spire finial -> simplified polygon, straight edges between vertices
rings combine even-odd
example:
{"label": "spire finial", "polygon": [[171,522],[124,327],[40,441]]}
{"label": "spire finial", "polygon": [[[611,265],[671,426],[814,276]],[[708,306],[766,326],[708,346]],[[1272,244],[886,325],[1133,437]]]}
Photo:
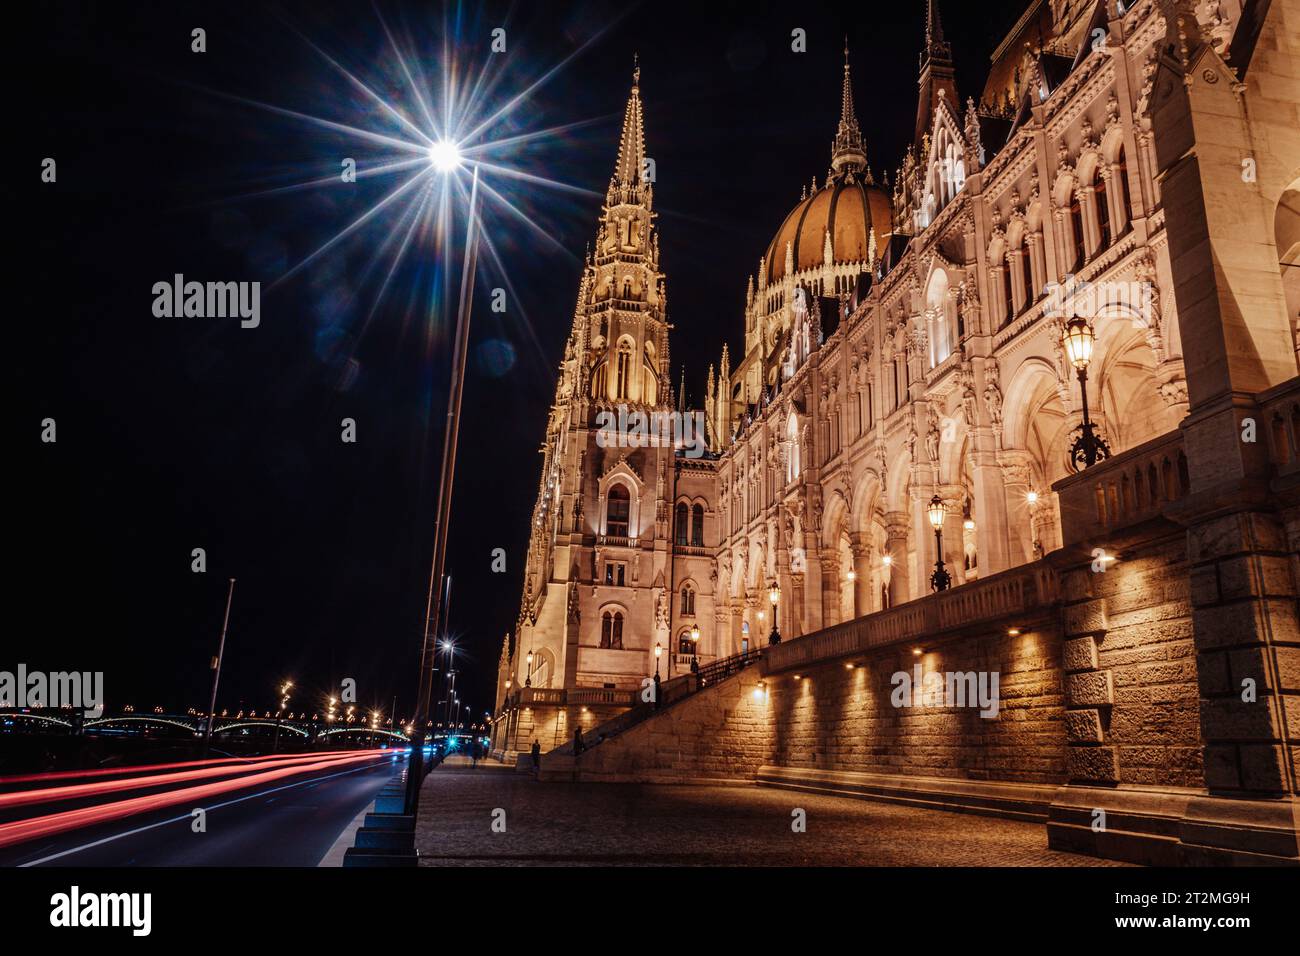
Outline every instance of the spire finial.
{"label": "spire finial", "polygon": [[831,175],[837,175],[848,169],[860,170],[866,166],[866,156],[861,134],[854,107],[850,65],[848,39],[846,34],[845,39],[845,58],[842,87],[841,115],[833,145],[832,166]]}
{"label": "spire finial", "polygon": [[610,187],[640,185],[644,184],[645,147],[643,114],[639,91],[639,79],[640,75],[639,56],[634,54],[633,84],[626,108],[615,173]]}

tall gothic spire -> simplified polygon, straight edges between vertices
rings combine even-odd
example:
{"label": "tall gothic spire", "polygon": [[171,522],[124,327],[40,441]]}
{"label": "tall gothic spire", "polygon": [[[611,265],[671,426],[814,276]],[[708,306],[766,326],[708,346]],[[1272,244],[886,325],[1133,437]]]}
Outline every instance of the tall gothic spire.
{"label": "tall gothic spire", "polygon": [[633,82],[626,109],[613,181],[616,185],[627,187],[643,183],[645,160],[645,142],[642,107],[639,91],[640,68],[638,58],[634,60]]}
{"label": "tall gothic spire", "polygon": [[927,0],[926,39],[927,50],[933,49],[936,44],[942,44],[946,46],[940,14],[935,0]]}
{"label": "tall gothic spire", "polygon": [[842,175],[847,170],[860,172],[866,168],[867,161],[861,132],[855,112],[849,58],[848,40],[846,36],[844,52],[844,65],[841,107],[841,116],[834,141],[831,168],[828,179]]}
{"label": "tall gothic spire", "polygon": [[914,143],[918,148],[932,128],[934,111],[941,97],[945,98],[949,107],[956,117],[959,106],[950,44],[945,40],[937,0],[926,0],[925,44],[920,56],[919,94],[915,138]]}

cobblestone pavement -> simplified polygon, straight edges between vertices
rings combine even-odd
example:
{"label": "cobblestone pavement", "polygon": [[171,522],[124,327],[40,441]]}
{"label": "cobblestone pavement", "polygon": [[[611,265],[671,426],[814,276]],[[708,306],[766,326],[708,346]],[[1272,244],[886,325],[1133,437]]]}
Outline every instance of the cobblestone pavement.
{"label": "cobblestone pavement", "polygon": [[[425,866],[495,865],[510,866],[566,865],[993,866],[1076,866],[1119,865],[1085,856],[1048,850],[1043,825],[960,813],[916,809],[889,804],[754,786],[691,786],[538,782],[527,775],[485,765],[476,770],[439,768],[424,783],[416,841]],[[806,810],[806,833],[792,832],[793,809]],[[505,832],[493,832],[494,809],[504,809]]]}

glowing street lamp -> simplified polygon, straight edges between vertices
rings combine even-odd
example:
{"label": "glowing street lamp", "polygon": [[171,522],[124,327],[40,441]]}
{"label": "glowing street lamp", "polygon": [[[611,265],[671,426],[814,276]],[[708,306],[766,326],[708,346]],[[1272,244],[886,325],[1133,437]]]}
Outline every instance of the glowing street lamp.
{"label": "glowing street lamp", "polygon": [[531,674],[534,656],[531,650],[527,653],[526,660],[527,668],[525,687],[531,687]]}
{"label": "glowing street lamp", "polygon": [[1092,327],[1081,317],[1075,317],[1066,324],[1062,334],[1063,344],[1069,360],[1076,370],[1080,386],[1082,417],[1079,436],[1072,442],[1070,449],[1070,460],[1076,469],[1090,467],[1099,461],[1110,457],[1110,450],[1107,443],[1095,434],[1093,425],[1090,419],[1087,392],[1087,369],[1091,359],[1095,338]]}
{"label": "glowing street lamp", "polygon": [[931,581],[932,591],[946,591],[951,586],[951,577],[944,567],[943,556],[942,529],[946,514],[946,510],[941,498],[937,494],[932,497],[927,510],[928,518],[936,535],[936,555],[935,570],[932,574]]}
{"label": "glowing street lamp", "polygon": [[655,675],[657,681],[659,677],[659,661],[663,651],[662,644],[657,642],[654,649],[655,663]]}
{"label": "glowing street lamp", "polygon": [[698,624],[693,624],[690,633],[690,639],[692,643],[692,653],[691,668],[693,672],[698,672],[698,644],[700,637],[700,630]]}
{"label": "glowing street lamp", "polygon": [[459,167],[463,160],[463,155],[459,145],[450,140],[439,140],[429,147],[428,153],[430,164],[440,173],[450,173]]}
{"label": "glowing street lamp", "polygon": [[772,627],[769,637],[769,645],[778,645],[781,641],[781,636],[779,632],[778,621],[778,606],[780,598],[780,592],[779,583],[774,579],[771,584],[769,591],[769,597],[772,608]]}

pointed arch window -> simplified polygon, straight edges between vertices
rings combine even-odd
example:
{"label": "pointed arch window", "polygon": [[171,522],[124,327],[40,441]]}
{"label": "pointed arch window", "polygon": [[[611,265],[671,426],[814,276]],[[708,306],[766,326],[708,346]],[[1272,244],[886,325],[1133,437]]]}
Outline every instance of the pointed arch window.
{"label": "pointed arch window", "polygon": [[600,647],[611,649],[622,649],[623,614],[619,611],[606,611],[602,616]]}
{"label": "pointed arch window", "polygon": [[592,397],[598,399],[603,399],[607,398],[607,362],[602,361],[597,366],[592,378]]}
{"label": "pointed arch window", "polygon": [[1113,175],[1113,179],[1118,190],[1116,196],[1120,210],[1120,222],[1117,224],[1120,232],[1125,232],[1132,215],[1128,179],[1128,169],[1124,149],[1122,145],[1117,154]]}
{"label": "pointed arch window", "polygon": [[1098,175],[1094,189],[1098,228],[1100,239],[1100,248],[1108,248],[1112,241],[1112,234],[1110,214],[1107,192],[1107,183],[1105,177]]}
{"label": "pointed arch window", "polygon": [[1076,268],[1083,262],[1085,254],[1085,248],[1082,221],[1082,213],[1078,195],[1076,193],[1071,195],[1071,201],[1067,211],[1067,225],[1072,246],[1066,257],[1070,268]]}
{"label": "pointed arch window", "polygon": [[630,369],[632,348],[630,342],[625,340],[619,343],[617,354],[616,379],[616,389],[615,398],[621,400],[627,400],[630,384]]}
{"label": "pointed arch window", "polygon": [[675,543],[679,546],[687,546],[689,538],[688,537],[689,533],[688,506],[685,502],[681,502],[676,506],[675,513]]}
{"label": "pointed arch window", "polygon": [[606,535],[617,537],[628,537],[630,512],[630,495],[625,485],[618,483],[611,486],[607,500]]}
{"label": "pointed arch window", "polygon": [[704,510],[703,506],[699,504],[695,504],[692,509],[691,522],[691,546],[696,547],[704,547]]}
{"label": "pointed arch window", "polygon": [[685,616],[693,616],[695,613],[695,591],[688,583],[682,586],[680,594],[681,604],[681,614]]}

